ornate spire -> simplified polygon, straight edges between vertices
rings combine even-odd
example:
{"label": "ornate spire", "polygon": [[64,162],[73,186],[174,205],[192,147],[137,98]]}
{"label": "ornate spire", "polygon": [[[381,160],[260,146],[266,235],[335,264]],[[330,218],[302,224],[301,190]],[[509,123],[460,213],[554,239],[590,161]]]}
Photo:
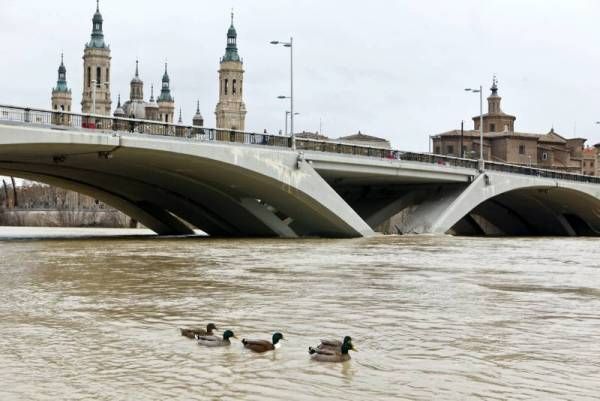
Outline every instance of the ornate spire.
{"label": "ornate spire", "polygon": [[125,117],[125,113],[123,109],[121,104],[121,100],[120,93],[118,95],[118,103],[116,108],[113,114],[116,117]]}
{"label": "ornate spire", "polygon": [[139,79],[139,60],[136,59],[136,64],[135,77],[138,77]]}
{"label": "ornate spire", "polygon": [[149,101],[149,102],[153,103],[155,101],[154,97],[153,84],[151,84],[151,95]]}
{"label": "ornate spire", "polygon": [[182,111],[180,107],[179,114],[179,118],[178,122],[179,124],[183,124],[182,115]]}
{"label": "ornate spire", "polygon": [[166,61],[165,63],[165,71],[162,78],[162,84],[161,93],[157,100],[160,102],[173,102],[174,100],[170,92],[170,78],[168,74],[168,65]]}
{"label": "ornate spire", "polygon": [[202,115],[200,111],[200,102],[198,99],[197,104],[197,108],[196,113],[193,117],[192,124],[195,126],[203,126],[204,124],[203,116]]}
{"label": "ornate spire", "polygon": [[93,28],[91,37],[91,41],[87,45],[87,47],[96,48],[103,48],[107,47],[104,41],[103,29],[102,28],[103,22],[103,18],[100,12],[99,7],[99,0],[97,0],[97,8],[95,13],[93,17]]}
{"label": "ornate spire", "polygon": [[492,96],[497,96],[498,94],[498,89],[497,82],[498,84],[497,78],[495,73],[493,76],[493,83],[491,88],[490,89],[492,92]]}
{"label": "ornate spire", "polygon": [[237,62],[241,61],[238,53],[237,44],[237,34],[236,30],[234,26],[234,14],[232,9],[231,16],[231,24],[228,30],[227,35],[227,43],[225,56],[222,58],[221,62],[231,61],[235,61]]}
{"label": "ornate spire", "polygon": [[58,75],[57,84],[56,88],[54,88],[55,91],[62,92],[68,92],[70,91],[67,86],[66,75],[66,68],[64,64],[64,56],[62,52],[61,53],[61,63],[58,69]]}

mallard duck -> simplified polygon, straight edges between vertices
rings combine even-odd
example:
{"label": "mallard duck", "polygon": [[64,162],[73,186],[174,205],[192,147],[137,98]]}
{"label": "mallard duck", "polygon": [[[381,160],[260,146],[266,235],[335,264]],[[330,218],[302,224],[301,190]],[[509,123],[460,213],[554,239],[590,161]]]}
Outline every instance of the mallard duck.
{"label": "mallard duck", "polygon": [[265,340],[254,340],[242,339],[242,343],[244,347],[258,353],[262,353],[268,351],[274,350],[280,347],[279,341],[283,340],[284,338],[282,334],[277,332],[272,335],[272,342]]}
{"label": "mallard duck", "polygon": [[352,340],[350,336],[345,336],[343,340],[341,342],[340,340],[322,339],[320,343],[317,347],[317,349],[327,349],[334,350],[339,353],[341,353],[341,346],[345,343],[352,342]]}
{"label": "mallard duck", "polygon": [[351,341],[342,343],[340,350],[339,352],[335,349],[327,348],[321,349],[317,348],[309,347],[309,354],[311,355],[311,359],[322,362],[343,362],[347,361],[351,359],[350,355],[348,354],[349,350],[357,351],[354,347]]}
{"label": "mallard duck", "polygon": [[224,346],[229,346],[231,343],[229,338],[237,338],[231,330],[225,330],[222,337],[211,335],[203,335],[205,336],[197,335],[195,337],[199,345],[207,346],[211,347]]}
{"label": "mallard duck", "polygon": [[214,330],[218,329],[214,323],[210,323],[206,326],[206,330],[201,328],[180,328],[181,334],[181,335],[191,339],[194,339],[197,335],[200,336],[210,336],[214,335],[213,329]]}

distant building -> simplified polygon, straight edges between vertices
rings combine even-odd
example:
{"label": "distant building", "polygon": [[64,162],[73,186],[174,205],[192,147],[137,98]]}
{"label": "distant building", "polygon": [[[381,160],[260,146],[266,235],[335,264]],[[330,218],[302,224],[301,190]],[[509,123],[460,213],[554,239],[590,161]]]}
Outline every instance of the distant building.
{"label": "distant building", "polygon": [[344,143],[363,146],[383,148],[390,149],[391,147],[390,142],[386,139],[369,135],[364,134],[358,131],[358,133],[338,138],[337,141]]}
{"label": "distant building", "polygon": [[596,147],[587,147],[583,150],[582,165],[582,170],[584,175],[598,176],[597,171],[598,167],[597,162],[597,158],[598,156]]}
{"label": "distant building", "polygon": [[326,136],[322,135],[317,132],[311,132],[303,131],[303,132],[295,134],[296,138],[304,139],[308,139],[324,141],[328,141],[331,139]]}
{"label": "distant building", "polygon": [[[577,173],[584,173],[584,159],[591,157],[584,154],[585,138],[567,138],[559,134],[552,129],[545,134],[516,132],[515,127],[516,117],[503,112],[501,108],[501,98],[498,94],[497,82],[494,76],[491,94],[488,98],[488,112],[483,115],[483,144],[480,143],[480,116],[473,117],[474,125],[474,130],[465,130],[461,136],[461,130],[453,130],[432,136],[433,153],[457,157],[479,158],[481,146],[483,150],[484,159],[504,163],[536,166],[542,168],[552,169]],[[589,167],[585,171],[592,172]],[[586,165],[590,163],[586,160]]]}

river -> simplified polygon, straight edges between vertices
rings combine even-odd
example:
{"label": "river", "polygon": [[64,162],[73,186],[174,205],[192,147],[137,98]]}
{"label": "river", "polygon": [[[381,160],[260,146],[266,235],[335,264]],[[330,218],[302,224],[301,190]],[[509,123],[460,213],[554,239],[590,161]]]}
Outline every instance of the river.
{"label": "river", "polygon": [[[541,399],[593,400],[600,394],[600,250],[597,239],[545,238],[461,238],[446,236],[395,236],[347,240],[231,240],[206,238],[155,238],[140,230],[0,229],[0,400],[272,400],[390,400]],[[178,327],[211,323],[234,330],[240,337],[269,338],[274,331],[282,331],[286,340],[278,351],[260,355],[248,352],[236,341],[229,348],[207,349],[179,335]],[[338,364],[311,362],[306,349],[321,338],[351,335],[358,350],[349,362]]]}

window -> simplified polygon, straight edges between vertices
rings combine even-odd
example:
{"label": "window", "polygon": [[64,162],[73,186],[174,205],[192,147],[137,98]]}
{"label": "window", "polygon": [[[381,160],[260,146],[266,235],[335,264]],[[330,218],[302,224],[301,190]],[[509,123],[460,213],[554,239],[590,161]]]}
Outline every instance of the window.
{"label": "window", "polygon": [[224,94],[227,95],[228,93],[228,79],[225,79],[224,84]]}
{"label": "window", "polygon": [[590,161],[590,167],[592,167],[593,169],[594,165],[594,161]]}
{"label": "window", "polygon": [[235,96],[236,92],[236,80],[235,78],[232,82],[232,94],[234,94]]}
{"label": "window", "polygon": [[105,82],[106,81],[108,83],[110,82],[109,69],[110,68],[106,68]]}
{"label": "window", "polygon": [[490,124],[490,132],[495,132],[495,124],[491,123],[493,124]]}
{"label": "window", "polygon": [[520,155],[524,155],[525,153],[525,145],[521,145],[523,144],[519,145],[519,153]]}
{"label": "window", "polygon": [[87,86],[88,88],[91,87],[91,67],[88,67],[87,70]]}
{"label": "window", "polygon": [[101,80],[101,68],[99,67],[97,67],[96,72],[96,85],[99,86],[100,86]]}
{"label": "window", "polygon": [[547,152],[543,152],[542,155],[542,160],[547,160],[548,158],[548,154]]}
{"label": "window", "polygon": [[454,152],[453,145],[448,145],[447,148],[447,154],[453,154]]}
{"label": "window", "polygon": [[441,153],[440,146],[436,146],[435,149],[435,154],[439,154]]}
{"label": "window", "polygon": [[55,103],[53,108],[55,109],[53,110],[57,110],[57,106]]}

